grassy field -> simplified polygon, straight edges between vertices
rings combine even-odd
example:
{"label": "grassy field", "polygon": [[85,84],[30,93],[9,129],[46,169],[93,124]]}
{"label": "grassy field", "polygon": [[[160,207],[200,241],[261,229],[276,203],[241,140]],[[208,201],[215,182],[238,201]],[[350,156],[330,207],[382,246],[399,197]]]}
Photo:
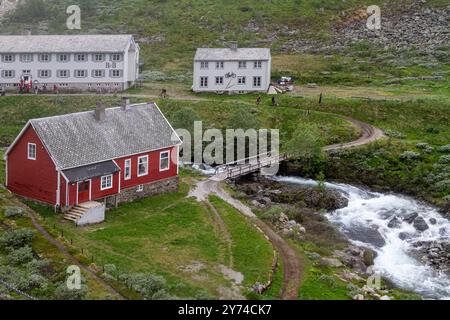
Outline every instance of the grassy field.
{"label": "grassy field", "polygon": [[[259,119],[262,127],[267,128],[280,129],[281,140],[287,140],[300,122],[312,122],[317,124],[323,133],[325,140],[329,144],[353,140],[358,135],[358,131],[352,126],[341,119],[314,113],[306,117],[303,112],[290,108],[274,108],[270,106],[269,99],[265,97],[265,104],[258,107],[254,104],[252,95],[238,100],[211,100],[207,95],[204,100],[195,101],[189,100],[163,100],[138,97],[132,98],[132,102],[140,102],[152,100],[156,101],[166,116],[171,120],[175,112],[184,108],[194,110],[204,122],[204,128],[211,128],[226,129],[228,119],[235,114],[250,112]],[[96,101],[102,101],[108,106],[117,106],[120,102],[120,97],[106,96],[37,96],[22,96],[18,97],[10,96],[0,99],[0,145],[6,146],[11,143],[29,119],[89,110],[95,108]]]}
{"label": "grassy field", "polygon": [[[58,295],[55,293],[59,285],[65,283],[66,275],[66,269],[71,265],[63,254],[52,244],[40,234],[35,231],[35,236],[32,243],[32,249],[36,260],[43,261],[48,261],[49,266],[42,274],[33,272],[29,265],[25,264],[18,265],[9,263],[7,252],[0,247],[0,272],[9,270],[10,274],[6,280],[17,288],[40,299],[58,299]],[[0,238],[8,230],[28,229],[35,230],[29,218],[25,216],[13,217],[5,217],[5,210],[11,207],[22,206],[20,202],[9,194],[4,189],[0,189]],[[113,295],[103,287],[100,283],[82,270],[83,283],[87,289],[84,299],[117,299],[118,297]],[[32,280],[42,276],[40,281],[43,286],[39,288]],[[16,298],[22,298],[24,297],[12,295]],[[4,288],[0,286],[0,293]]]}
{"label": "grassy field", "polygon": [[[139,273],[162,275],[167,281],[167,290],[171,295],[183,298],[214,297],[238,298],[240,293],[235,288],[232,281],[225,277],[219,265],[227,265],[230,259],[226,244],[222,234],[218,231],[211,213],[205,205],[194,200],[186,198],[188,185],[183,183],[180,192],[147,198],[130,204],[121,205],[118,209],[108,212],[106,222],[93,226],[78,228],[53,213],[51,209],[32,203],[28,204],[44,218],[49,231],[56,235],[63,233],[66,244],[80,259],[90,263],[93,256],[95,266],[101,270],[104,265],[114,265],[118,274]],[[252,284],[256,281],[267,277],[273,257],[270,244],[240,215],[219,201],[214,202],[233,236],[233,253],[234,268],[244,275],[244,287]],[[244,243],[242,238],[237,236],[237,232],[255,236],[248,243]],[[259,253],[254,260],[249,255],[250,246]]]}

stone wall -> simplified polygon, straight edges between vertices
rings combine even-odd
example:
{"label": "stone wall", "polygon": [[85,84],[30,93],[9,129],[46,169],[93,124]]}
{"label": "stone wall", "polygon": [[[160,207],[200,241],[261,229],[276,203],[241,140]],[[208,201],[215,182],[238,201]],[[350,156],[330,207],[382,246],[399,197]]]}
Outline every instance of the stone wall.
{"label": "stone wall", "polygon": [[143,191],[138,191],[138,186],[133,187],[131,188],[123,189],[120,194],[106,198],[106,202],[107,206],[115,206],[116,204],[130,202],[134,201],[141,198],[170,192],[178,192],[179,180],[178,175],[167,179],[161,180],[143,185]]}

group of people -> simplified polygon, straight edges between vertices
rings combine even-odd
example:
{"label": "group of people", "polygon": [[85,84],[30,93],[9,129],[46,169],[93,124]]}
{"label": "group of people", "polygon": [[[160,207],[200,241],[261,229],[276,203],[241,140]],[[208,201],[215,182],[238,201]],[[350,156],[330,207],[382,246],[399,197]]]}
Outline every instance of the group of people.
{"label": "group of people", "polygon": [[[46,84],[45,84],[41,87],[35,85],[33,89],[34,94],[38,95],[36,94],[42,93],[44,94],[49,93],[48,89]],[[59,89],[57,85],[55,84],[53,87],[52,93],[57,94],[59,93]]]}
{"label": "group of people", "polygon": [[[272,96],[271,103],[272,101],[272,106],[278,106],[278,103],[276,101],[275,96]],[[260,106],[259,105],[261,104],[262,100],[261,96],[258,96],[256,99],[256,105]]]}

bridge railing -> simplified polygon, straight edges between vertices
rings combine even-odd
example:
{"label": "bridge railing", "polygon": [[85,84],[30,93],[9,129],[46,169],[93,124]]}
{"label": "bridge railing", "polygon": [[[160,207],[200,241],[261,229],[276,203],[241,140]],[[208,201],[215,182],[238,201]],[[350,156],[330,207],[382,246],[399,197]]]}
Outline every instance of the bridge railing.
{"label": "bridge railing", "polygon": [[241,164],[235,167],[226,167],[227,173],[227,178],[232,178],[240,176],[257,171],[262,168],[271,166],[279,163],[288,159],[287,154],[281,154],[283,155],[278,155],[264,158],[260,159],[261,158],[255,158],[256,161],[252,163]]}

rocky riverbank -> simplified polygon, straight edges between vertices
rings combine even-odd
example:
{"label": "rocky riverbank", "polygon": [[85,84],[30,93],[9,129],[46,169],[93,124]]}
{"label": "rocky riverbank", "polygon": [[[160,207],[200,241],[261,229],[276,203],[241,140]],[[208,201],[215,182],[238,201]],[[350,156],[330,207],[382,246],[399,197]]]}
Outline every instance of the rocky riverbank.
{"label": "rocky riverbank", "polygon": [[371,249],[350,244],[346,237],[337,230],[325,217],[324,213],[343,208],[348,205],[348,200],[340,193],[335,190],[319,186],[311,187],[288,185],[258,176],[253,176],[236,180],[231,186],[236,192],[236,196],[245,200],[251,204],[260,217],[270,224],[279,234],[298,242],[300,246],[310,242],[320,250],[305,250],[304,253],[317,267],[332,270],[333,276],[347,284],[348,296],[356,300],[371,299],[384,300],[393,299],[393,286],[388,282],[369,283],[373,274],[372,267],[377,253]]}

